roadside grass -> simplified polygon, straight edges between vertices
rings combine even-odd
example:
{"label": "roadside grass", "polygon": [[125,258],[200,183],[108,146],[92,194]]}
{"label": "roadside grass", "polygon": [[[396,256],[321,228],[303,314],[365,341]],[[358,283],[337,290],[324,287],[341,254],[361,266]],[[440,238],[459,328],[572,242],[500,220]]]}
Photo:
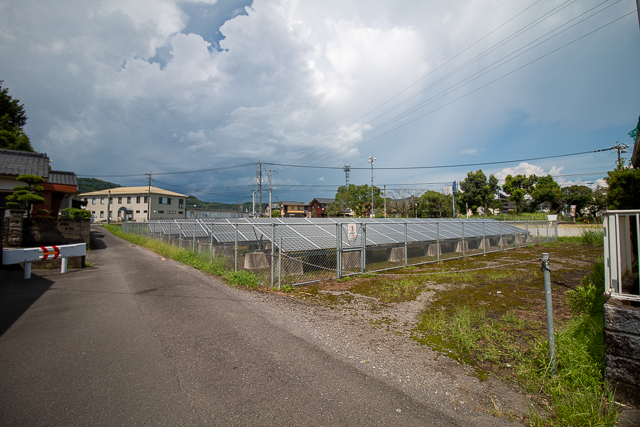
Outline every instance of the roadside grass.
{"label": "roadside grass", "polygon": [[177,261],[207,273],[221,277],[233,286],[240,286],[252,288],[257,288],[260,284],[257,276],[247,271],[235,271],[225,268],[223,264],[223,259],[221,256],[213,258],[211,263],[209,254],[195,252],[174,246],[168,243],[132,234],[122,232],[121,227],[106,224],[102,226],[115,235],[136,245],[146,248],[163,256]]}

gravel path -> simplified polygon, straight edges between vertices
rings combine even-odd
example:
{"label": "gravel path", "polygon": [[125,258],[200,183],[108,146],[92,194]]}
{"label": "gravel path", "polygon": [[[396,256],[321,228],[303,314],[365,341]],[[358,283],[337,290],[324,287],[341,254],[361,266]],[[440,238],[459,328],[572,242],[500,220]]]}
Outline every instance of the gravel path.
{"label": "gravel path", "polygon": [[458,419],[471,420],[473,425],[483,426],[504,425],[521,425],[531,402],[516,386],[491,378],[481,381],[473,368],[441,355],[427,347],[417,343],[409,337],[409,333],[426,301],[433,295],[427,291],[413,302],[380,305],[376,299],[352,294],[350,302],[327,307],[282,295],[251,292],[251,297],[255,299],[260,310],[278,326],[282,327],[352,365],[359,370],[401,390],[419,402],[437,407]]}

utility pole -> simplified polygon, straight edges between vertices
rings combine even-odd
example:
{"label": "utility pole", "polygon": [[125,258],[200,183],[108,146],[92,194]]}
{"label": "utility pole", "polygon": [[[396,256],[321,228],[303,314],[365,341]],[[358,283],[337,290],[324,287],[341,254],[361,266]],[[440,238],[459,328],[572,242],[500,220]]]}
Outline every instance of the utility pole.
{"label": "utility pole", "polygon": [[[147,212],[147,221],[150,221],[150,213],[151,193],[151,181],[153,181],[152,176],[152,172],[148,172],[150,173],[143,174],[148,178],[148,198],[147,203],[148,207]],[[186,208],[185,211],[186,213]]]}
{"label": "utility pole", "polygon": [[252,192],[252,217],[255,217],[255,192],[256,191]]}
{"label": "utility pole", "polygon": [[272,179],[271,181],[272,173],[271,175],[272,170],[270,168],[269,171],[269,187],[268,191],[269,197],[269,212],[271,217],[272,203]]}
{"label": "utility pole", "polygon": [[108,190],[108,204],[107,209],[107,224],[110,224],[111,214],[111,192],[112,191]]}
{"label": "utility pole", "polygon": [[345,186],[348,187],[349,185],[349,173],[351,168],[350,164],[344,164],[343,169],[345,173]]}
{"label": "utility pole", "polygon": [[629,148],[627,144],[616,141],[616,145],[613,148],[617,150],[617,165],[620,166],[621,164],[621,154],[628,153],[625,151],[628,147]]}
{"label": "utility pole", "polygon": [[262,171],[261,162],[259,162],[259,216],[261,216],[262,202]]}

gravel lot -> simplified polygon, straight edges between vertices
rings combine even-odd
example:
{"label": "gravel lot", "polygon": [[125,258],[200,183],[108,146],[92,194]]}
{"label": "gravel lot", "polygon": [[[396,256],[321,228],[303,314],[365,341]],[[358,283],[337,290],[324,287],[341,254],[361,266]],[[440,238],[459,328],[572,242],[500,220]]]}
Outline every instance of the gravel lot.
{"label": "gravel lot", "polygon": [[[481,382],[474,368],[460,363],[417,343],[409,337],[409,332],[433,292],[425,292],[415,301],[393,304],[381,304],[373,298],[352,294],[349,302],[337,305],[325,306],[309,301],[298,293],[298,298],[272,293],[251,293],[253,299],[260,303],[255,305],[278,325],[356,367],[363,372],[400,389],[418,401],[445,411],[457,418],[472,419],[475,425],[520,425],[532,404],[528,397],[514,385],[490,377]],[[334,294],[345,293],[340,291],[327,291]]]}

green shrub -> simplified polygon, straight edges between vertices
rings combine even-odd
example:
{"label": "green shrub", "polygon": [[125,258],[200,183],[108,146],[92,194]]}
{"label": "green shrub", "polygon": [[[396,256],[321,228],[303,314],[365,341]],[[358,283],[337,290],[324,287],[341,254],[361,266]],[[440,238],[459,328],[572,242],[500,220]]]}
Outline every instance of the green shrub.
{"label": "green shrub", "polygon": [[567,291],[568,304],[571,311],[577,314],[591,315],[601,313],[606,299],[604,295],[604,263],[595,263],[592,272],[581,280],[581,285],[574,290]]}
{"label": "green shrub", "polygon": [[604,246],[604,231],[596,229],[584,229],[581,233],[581,243],[588,246]]}
{"label": "green shrub", "polygon": [[223,274],[223,276],[231,285],[235,286],[258,287],[259,284],[255,275],[249,272],[244,270],[238,271],[228,271]]}
{"label": "green shrub", "polygon": [[71,207],[63,209],[63,216],[66,217],[73,219],[89,219],[91,216],[91,212],[87,210],[76,208]]}

